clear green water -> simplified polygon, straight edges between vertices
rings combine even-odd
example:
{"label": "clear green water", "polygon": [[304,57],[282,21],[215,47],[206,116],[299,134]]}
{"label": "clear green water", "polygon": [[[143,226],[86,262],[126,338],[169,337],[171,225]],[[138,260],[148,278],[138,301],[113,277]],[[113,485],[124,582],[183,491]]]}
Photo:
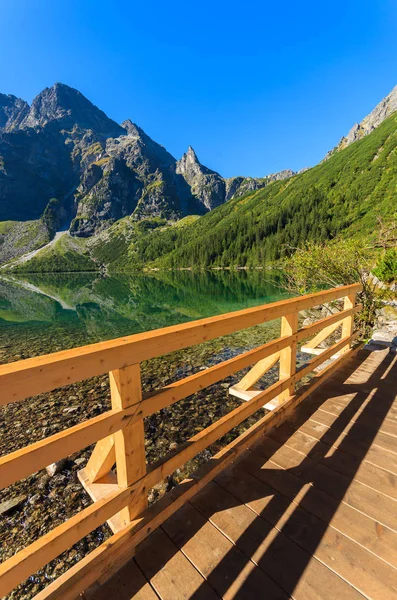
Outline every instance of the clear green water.
{"label": "clear green water", "polygon": [[38,275],[21,278],[1,277],[0,282],[0,360],[3,362],[149,330],[275,301],[288,295],[282,288],[282,278],[280,274],[260,271],[247,271],[232,272],[226,271],[193,273],[189,271],[149,274],[136,274],[127,276],[107,277],[94,274]]}

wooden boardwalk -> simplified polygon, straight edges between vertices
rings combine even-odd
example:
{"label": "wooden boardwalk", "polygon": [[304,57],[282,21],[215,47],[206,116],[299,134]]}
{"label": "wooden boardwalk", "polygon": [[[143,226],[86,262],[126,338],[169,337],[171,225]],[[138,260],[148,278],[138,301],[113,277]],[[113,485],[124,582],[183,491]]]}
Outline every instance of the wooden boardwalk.
{"label": "wooden boardwalk", "polygon": [[360,351],[297,408],[293,416],[244,453],[239,461],[219,475],[139,545],[133,558],[107,582],[88,589],[82,596],[87,600],[117,600],[240,599],[347,599],[369,598],[387,600],[397,597],[397,357],[387,349],[377,352]]}

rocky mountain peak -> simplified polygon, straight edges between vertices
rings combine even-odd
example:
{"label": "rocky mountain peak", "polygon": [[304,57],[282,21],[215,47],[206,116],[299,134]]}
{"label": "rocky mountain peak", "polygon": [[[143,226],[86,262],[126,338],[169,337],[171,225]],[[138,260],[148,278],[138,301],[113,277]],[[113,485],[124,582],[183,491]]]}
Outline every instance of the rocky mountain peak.
{"label": "rocky mountain peak", "polygon": [[127,134],[134,137],[142,137],[143,132],[144,133],[142,129],[140,128],[134,123],[129,119],[127,119],[121,123],[121,127],[126,130]]}
{"label": "rocky mountain peak", "polygon": [[181,175],[190,187],[193,195],[208,211],[212,209],[225,201],[226,193],[225,180],[217,173],[209,169],[201,164],[193,148],[189,146],[188,150],[176,164],[176,173]]}
{"label": "rocky mountain peak", "polygon": [[71,87],[61,83],[56,83],[52,87],[46,88],[37,96],[34,99],[29,111],[20,124],[20,128],[24,129],[29,128],[42,128],[52,122],[58,124],[60,128],[72,128],[77,125],[83,129],[89,129],[105,137],[123,135],[124,131],[119,125],[107,117],[104,112],[99,109],[86,98],[77,90]]}
{"label": "rocky mountain peak", "polygon": [[195,152],[192,146],[189,145],[186,155],[187,157],[195,162],[199,163],[199,161]]}
{"label": "rocky mountain peak", "polygon": [[336,151],[341,150],[370,133],[377,127],[387,118],[393,113],[397,111],[397,86],[395,86],[389,94],[359,123],[354,124],[348,134],[341,139],[337,146],[326,155],[325,159],[327,159]]}
{"label": "rocky mountain peak", "polygon": [[220,175],[208,168],[201,164],[192,146],[189,146],[187,151],[177,163],[176,172],[183,175],[187,181],[198,175],[216,175],[220,178]]}

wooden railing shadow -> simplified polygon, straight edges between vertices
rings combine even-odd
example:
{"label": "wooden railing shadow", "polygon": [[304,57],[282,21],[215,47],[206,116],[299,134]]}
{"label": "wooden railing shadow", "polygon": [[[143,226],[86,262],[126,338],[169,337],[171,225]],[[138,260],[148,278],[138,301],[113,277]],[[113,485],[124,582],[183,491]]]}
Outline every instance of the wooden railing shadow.
{"label": "wooden railing shadow", "polygon": [[[263,466],[277,451],[279,444],[269,444],[266,437],[247,452],[251,455],[260,456],[263,460],[257,462],[257,468],[250,462],[249,477],[254,477],[259,485],[248,487],[240,490],[240,498],[233,496],[224,482],[228,477],[227,473],[218,476],[213,484],[225,490],[227,500],[221,501],[222,510],[257,500],[263,495],[276,492],[265,508],[235,542],[237,549],[251,549],[244,556],[247,565],[252,555],[261,546],[257,534],[257,522],[264,520],[271,526],[275,525],[274,515],[279,513],[278,504],[281,496],[285,506],[289,506],[290,514],[276,537],[267,547],[259,562],[260,569],[281,588],[287,597],[292,594],[324,535],[391,407],[394,397],[385,393],[389,379],[397,380],[397,363],[389,352],[364,384],[348,383],[343,384],[343,394],[355,393],[354,396],[327,431],[327,449],[340,437],[340,433],[350,422],[353,415],[358,416],[345,437],[328,459],[321,438],[298,466],[285,469],[265,467],[267,477],[263,477]],[[338,457],[344,453],[352,439],[361,438],[356,469],[351,471],[350,476],[338,477],[339,485],[331,487],[326,484],[322,475],[314,470],[313,478],[305,476],[310,472],[313,460],[333,469]],[[326,399],[315,397],[300,406],[295,418],[280,427],[285,443],[304,422],[306,422]],[[231,560],[228,553],[207,577],[207,581],[219,596],[223,596],[238,577],[239,572],[228,572],[228,578],[221,577]],[[205,488],[190,503],[207,519],[211,520],[212,515],[208,508],[213,500],[213,514],[219,510],[213,488],[209,491]],[[303,550],[285,558],[280,566],[280,576],[275,578],[275,557],[280,551],[279,536],[288,536]],[[321,509],[321,518],[315,517],[302,507],[314,502],[319,489],[328,494],[329,500]],[[199,530],[186,525],[184,534],[177,536],[175,550],[183,549],[184,543]],[[178,513],[161,527],[172,536],[173,521],[183,518]],[[357,362],[351,361],[343,371],[344,379],[348,379],[357,367]],[[253,574],[248,576],[235,598],[246,598],[248,593],[242,588],[251,588],[249,579]],[[238,473],[244,473],[248,458],[244,455],[233,469]],[[290,497],[285,496],[283,490],[290,485],[292,475],[296,485]],[[294,500],[305,484],[311,484],[304,493],[304,503],[300,497],[295,505]],[[190,597],[195,600],[204,597],[200,588]],[[369,429],[366,418],[370,412],[373,425]],[[364,440],[361,435],[363,424],[367,433]],[[364,361],[368,354],[365,350],[360,355]],[[296,531],[305,531],[300,540]],[[150,538],[143,542],[150,548]],[[207,495],[207,500],[203,502],[199,498]],[[139,546],[136,557],[139,566]],[[173,555],[168,551],[166,561]],[[236,553],[234,545],[229,553]],[[367,405],[356,415],[366,401]],[[189,512],[189,506],[181,509]],[[163,566],[164,560],[158,567]]]}

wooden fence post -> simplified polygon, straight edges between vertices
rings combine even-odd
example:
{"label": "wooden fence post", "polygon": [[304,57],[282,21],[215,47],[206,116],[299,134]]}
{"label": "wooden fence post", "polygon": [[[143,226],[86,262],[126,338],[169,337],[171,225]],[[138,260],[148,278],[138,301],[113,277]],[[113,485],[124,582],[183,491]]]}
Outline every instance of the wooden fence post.
{"label": "wooden fence post", "polygon": [[[144,423],[142,419],[137,422],[122,429],[114,434],[117,472],[117,479],[119,487],[128,487],[134,483],[146,474],[145,442],[144,435]],[[109,372],[112,404],[112,409],[124,409],[132,405],[137,405],[142,399],[140,368],[139,363],[127,367]],[[125,526],[147,507],[147,493],[143,493],[134,498],[130,505],[125,508],[119,514]]]}
{"label": "wooden fence post", "polygon": [[[353,332],[354,328],[354,315],[352,314],[344,319],[342,322],[342,339],[351,336]],[[355,306],[356,298],[356,293],[345,296],[344,301],[344,309],[350,309]],[[350,341],[340,352],[340,354],[346,353],[351,347]]]}
{"label": "wooden fence post", "polygon": [[[296,373],[296,359],[297,345],[296,341],[291,343],[292,344],[280,352],[280,366],[279,373],[280,379],[284,379],[290,377]],[[296,334],[298,327],[298,311],[284,316],[281,320],[281,337]],[[291,383],[288,388],[279,395],[278,402],[282,403],[294,394],[294,383]]]}

